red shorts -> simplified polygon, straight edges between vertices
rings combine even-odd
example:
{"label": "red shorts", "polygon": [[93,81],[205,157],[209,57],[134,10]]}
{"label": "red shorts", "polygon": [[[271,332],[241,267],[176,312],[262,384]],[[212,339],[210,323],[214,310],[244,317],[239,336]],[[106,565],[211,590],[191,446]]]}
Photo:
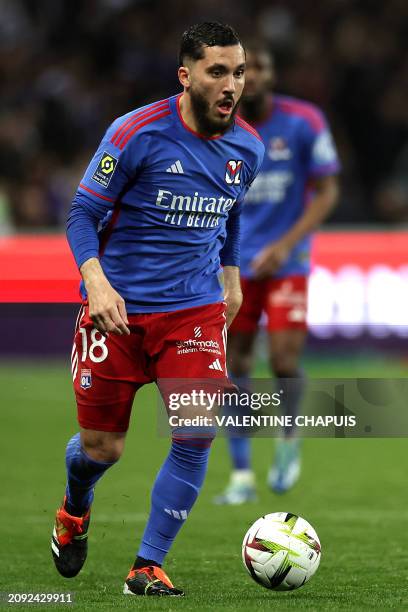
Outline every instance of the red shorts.
{"label": "red shorts", "polygon": [[251,333],[256,331],[262,312],[265,312],[267,319],[267,329],[272,332],[293,329],[300,329],[304,330],[308,327],[306,322],[307,312],[307,276],[289,276],[281,278],[259,280],[241,279],[241,283],[244,297],[242,306],[230,328],[230,332],[247,332]]}
{"label": "red shorts", "polygon": [[229,385],[226,372],[226,343],[227,335],[224,302],[170,312],[128,315],[131,334],[122,336],[110,334],[106,337],[96,330],[85,305],[81,308],[78,318],[72,353],[72,372],[78,411],[78,422],[84,428],[105,431],[123,432],[128,429],[130,416],[135,393],[144,384],[159,380],[178,379],[179,386],[184,379],[217,380],[217,384]]}

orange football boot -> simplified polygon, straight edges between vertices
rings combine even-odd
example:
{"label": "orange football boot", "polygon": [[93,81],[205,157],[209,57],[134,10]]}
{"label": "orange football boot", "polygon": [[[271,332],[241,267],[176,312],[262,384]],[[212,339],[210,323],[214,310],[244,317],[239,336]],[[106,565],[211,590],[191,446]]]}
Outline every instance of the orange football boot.
{"label": "orange football boot", "polygon": [[64,508],[66,499],[64,496],[64,501],[61,507],[57,510],[51,542],[52,553],[55,565],[61,575],[68,578],[76,576],[82,568],[86,560],[88,544],[87,542],[90,517],[90,510],[80,518],[69,514]]}
{"label": "orange football boot", "polygon": [[160,567],[154,566],[149,566],[137,569],[131,569],[124,584],[123,593],[127,595],[162,596],[185,596],[183,591],[175,588],[166,574]]}

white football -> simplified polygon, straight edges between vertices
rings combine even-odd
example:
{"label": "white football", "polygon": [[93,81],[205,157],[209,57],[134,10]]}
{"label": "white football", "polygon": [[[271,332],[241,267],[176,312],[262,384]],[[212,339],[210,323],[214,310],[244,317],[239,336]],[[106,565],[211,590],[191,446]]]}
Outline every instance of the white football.
{"label": "white football", "polygon": [[294,514],[285,512],[276,512],[261,517],[252,525],[245,535],[242,547],[242,556],[245,567],[254,580],[266,588],[281,591],[292,590],[303,586],[315,573],[319,566],[321,554],[321,545],[316,532],[306,520]]}

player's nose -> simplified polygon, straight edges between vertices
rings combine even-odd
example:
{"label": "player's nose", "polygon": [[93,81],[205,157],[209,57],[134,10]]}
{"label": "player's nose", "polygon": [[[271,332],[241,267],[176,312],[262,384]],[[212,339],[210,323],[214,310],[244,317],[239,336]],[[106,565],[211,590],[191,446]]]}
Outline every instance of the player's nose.
{"label": "player's nose", "polygon": [[224,92],[234,93],[236,90],[236,85],[235,81],[234,76],[233,74],[227,76],[224,85],[223,93]]}

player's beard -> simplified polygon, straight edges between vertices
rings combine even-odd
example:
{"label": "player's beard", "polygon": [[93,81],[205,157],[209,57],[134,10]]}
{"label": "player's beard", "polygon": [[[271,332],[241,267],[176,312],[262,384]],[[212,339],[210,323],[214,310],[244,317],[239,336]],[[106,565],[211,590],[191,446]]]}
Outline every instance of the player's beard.
{"label": "player's beard", "polygon": [[233,109],[228,119],[218,119],[210,117],[210,105],[205,97],[200,93],[191,87],[190,94],[191,105],[198,128],[199,133],[205,136],[210,137],[216,134],[224,134],[229,129],[233,122],[237,111],[237,104]]}

